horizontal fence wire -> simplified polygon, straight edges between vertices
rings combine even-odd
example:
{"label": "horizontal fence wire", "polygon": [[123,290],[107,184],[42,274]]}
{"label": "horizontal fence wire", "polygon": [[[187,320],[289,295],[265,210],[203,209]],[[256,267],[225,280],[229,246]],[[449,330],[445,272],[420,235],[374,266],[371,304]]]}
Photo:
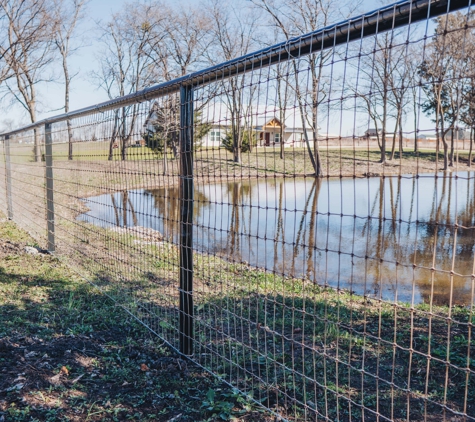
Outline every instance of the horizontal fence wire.
{"label": "horizontal fence wire", "polygon": [[374,12],[367,21],[359,17],[336,26],[354,28],[338,41],[306,44],[287,55],[282,44],[264,51],[281,51],[270,58],[262,51],[242,68],[230,66],[185,77],[144,94],[56,118],[5,135],[0,155],[0,210],[32,234],[41,248],[52,250],[174,348],[284,420],[371,421],[475,421],[475,371],[473,331],[475,295],[475,178],[473,174],[475,49],[475,27],[471,7],[451,14],[468,2],[402,2]]}

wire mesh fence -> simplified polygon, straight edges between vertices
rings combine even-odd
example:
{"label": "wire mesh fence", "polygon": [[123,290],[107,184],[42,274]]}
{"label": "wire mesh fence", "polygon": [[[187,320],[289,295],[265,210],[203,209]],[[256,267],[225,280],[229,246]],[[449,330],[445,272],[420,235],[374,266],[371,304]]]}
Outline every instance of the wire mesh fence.
{"label": "wire mesh fence", "polygon": [[475,27],[469,2],[401,2],[250,55],[113,102],[63,116],[3,136],[0,197],[1,210],[33,235],[41,247],[56,253],[178,351],[286,420],[427,420],[475,421],[473,338],[474,311],[475,179],[472,170]]}

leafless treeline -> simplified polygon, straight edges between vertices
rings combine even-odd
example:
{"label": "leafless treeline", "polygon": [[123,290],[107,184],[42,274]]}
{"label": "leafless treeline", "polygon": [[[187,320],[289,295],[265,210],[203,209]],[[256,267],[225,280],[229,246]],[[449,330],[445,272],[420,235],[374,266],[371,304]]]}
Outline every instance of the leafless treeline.
{"label": "leafless treeline", "polygon": [[[414,136],[414,149],[417,153],[420,121],[424,114],[434,122],[437,149],[444,152],[444,170],[454,164],[458,126],[469,127],[472,140],[475,123],[475,84],[473,80],[475,58],[473,16],[459,12],[430,23],[427,37],[415,26],[409,30],[390,31],[338,48],[315,52],[302,58],[274,66],[266,76],[269,80],[250,81],[243,76],[230,78],[217,83],[206,95],[218,97],[229,109],[233,156],[236,162],[240,161],[246,133],[242,117],[265,95],[273,94],[276,108],[284,111],[280,116],[283,121],[286,108],[294,108],[299,115],[308,152],[317,175],[322,175],[318,142],[320,124],[329,121],[330,110],[340,109],[340,121],[346,118],[348,110],[366,116],[366,128],[374,127],[383,163],[403,154],[403,137]],[[97,23],[97,32],[89,42],[98,44],[95,71],[86,77],[112,99],[248,53],[259,48],[321,28],[356,13],[359,5],[313,0],[243,0],[239,2],[204,0],[200,3],[176,6],[166,2],[137,1],[124,4],[120,11]],[[32,123],[37,121],[40,87],[49,82],[60,81],[64,84],[64,102],[60,109],[69,111],[71,81],[77,74],[70,69],[69,60],[81,44],[80,30],[88,14],[87,0],[0,0],[0,88],[5,96],[23,107]],[[122,160],[127,159],[127,148],[136,123],[137,105],[115,111],[113,130],[110,139],[110,159],[113,144],[119,144]],[[176,126],[177,100],[161,101],[161,115],[168,117],[159,126],[169,131]],[[69,159],[73,159],[73,129],[68,121]],[[35,159],[40,160],[38,140],[35,133]],[[354,134],[365,126],[355,124]],[[470,142],[469,166],[472,159],[472,142]],[[267,84],[270,88],[259,90],[259,84]],[[246,137],[252,149],[251,134]],[[280,154],[284,159],[284,150],[282,142]]]}
{"label": "leafless treeline", "polygon": [[[474,111],[475,42],[474,21],[471,15],[459,12],[438,18],[434,23],[435,30],[425,39],[424,35],[415,31],[410,37],[407,30],[389,32],[373,38],[373,45],[368,43],[361,49],[363,54],[357,65],[358,77],[352,89],[357,99],[356,107],[366,112],[371,123],[381,151],[381,162],[394,159],[397,145],[400,158],[403,153],[403,137],[412,135],[414,139],[414,152],[418,152],[419,130],[419,122],[422,114],[430,117],[434,125],[437,151],[442,150],[444,158],[443,169],[453,166],[456,149],[456,141],[462,127],[466,127],[470,133],[470,140],[473,141],[475,109]],[[470,147],[468,166],[472,163],[472,141]],[[404,126],[411,128],[405,131]]]}

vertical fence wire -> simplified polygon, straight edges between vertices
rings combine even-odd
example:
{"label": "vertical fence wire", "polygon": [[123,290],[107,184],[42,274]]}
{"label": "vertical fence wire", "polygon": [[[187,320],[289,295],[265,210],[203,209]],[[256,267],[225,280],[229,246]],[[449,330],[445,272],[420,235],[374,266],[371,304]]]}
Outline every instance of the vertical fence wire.
{"label": "vertical fence wire", "polygon": [[[3,212],[12,209],[14,221],[31,233],[41,247],[55,252],[175,349],[285,420],[372,421],[475,420],[473,338],[475,287],[475,184],[473,172],[473,98],[475,27],[472,15],[465,10],[430,20],[431,10],[443,7],[438,1],[427,8],[427,18],[417,23],[411,19],[422,12],[412,5],[403,27],[398,20],[399,3],[367,16],[368,25],[353,33],[327,29],[328,38],[300,45],[302,50],[289,55],[284,48],[270,65],[268,55],[242,62],[242,72],[230,65],[189,85],[182,81],[166,87],[150,99],[48,123],[46,127],[20,131],[3,142],[0,195]],[[11,208],[8,204],[8,161],[11,165]],[[392,7],[392,21],[382,21]],[[351,18],[343,27],[354,28]]]}

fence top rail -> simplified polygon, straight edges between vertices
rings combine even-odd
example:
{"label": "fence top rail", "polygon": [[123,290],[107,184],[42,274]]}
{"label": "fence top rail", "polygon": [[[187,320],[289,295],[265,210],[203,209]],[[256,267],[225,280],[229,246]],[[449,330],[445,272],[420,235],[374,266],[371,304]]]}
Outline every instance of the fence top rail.
{"label": "fence top rail", "polygon": [[149,87],[131,94],[70,112],[57,115],[11,131],[0,134],[0,137],[10,136],[24,131],[31,130],[42,126],[111,110],[136,104],[163,96],[178,92],[182,86],[201,86],[233,76],[245,73],[277,63],[306,55],[344,44],[350,41],[429,19],[471,6],[472,0],[403,0],[326,27],[307,34],[302,35],[257,51],[166,82]]}

